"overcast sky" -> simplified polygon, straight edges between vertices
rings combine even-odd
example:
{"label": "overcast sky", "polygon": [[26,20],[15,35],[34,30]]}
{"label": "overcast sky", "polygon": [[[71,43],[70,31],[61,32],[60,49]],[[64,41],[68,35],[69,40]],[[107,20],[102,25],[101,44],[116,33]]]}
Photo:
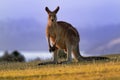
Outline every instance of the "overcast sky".
{"label": "overcast sky", "polygon": [[[1,31],[0,38],[0,43],[2,44],[0,47],[0,48],[4,50],[7,49],[14,49],[15,46],[19,48],[15,48],[15,49],[26,50],[47,50],[46,45],[47,47],[47,45],[45,37],[45,29],[47,21],[47,14],[45,11],[45,7],[48,6],[50,10],[54,10],[57,6],[60,6],[60,9],[57,15],[58,16],[58,20],[62,20],[70,23],[78,29],[79,33],[81,33],[80,30],[86,29],[86,31],[90,29],[96,29],[100,27],[104,27],[110,25],[116,25],[120,24],[120,0],[80,0],[76,1],[70,0],[0,0],[0,22],[2,26],[0,26],[0,33]],[[25,36],[26,34],[25,39],[32,39],[34,40],[26,41],[28,40],[23,41],[25,40],[20,41],[18,40],[13,41],[13,39],[20,39],[18,38],[12,38],[15,37],[20,37],[24,36],[20,34],[26,33]],[[27,49],[23,49],[24,47],[17,43],[25,43],[29,44],[27,47]],[[85,37],[83,40],[83,43],[80,43],[84,46],[86,46]],[[23,26],[27,26],[25,25],[31,26],[30,29],[27,29]],[[5,32],[2,32],[3,27],[6,26],[7,23],[7,28],[4,28]],[[15,26],[18,28],[16,29],[12,29],[11,25],[15,27]],[[31,37],[33,38],[30,38],[30,36],[27,32],[29,33],[31,31],[32,36]],[[7,44],[11,44],[10,43],[14,46],[13,48],[10,48],[11,47]],[[43,43],[42,47],[41,45],[39,46],[40,42],[42,42]],[[9,38],[3,34],[7,34],[10,38]],[[18,29],[19,28],[15,25],[22,27]],[[10,31],[12,33],[7,33]],[[27,23],[23,23],[26,22],[27,20]],[[31,42],[30,41],[33,41],[33,43]],[[27,38],[26,37],[26,36],[29,37]],[[16,42],[16,43],[13,42],[17,41]],[[9,24],[9,29],[8,27]],[[18,30],[20,31],[15,31]],[[90,36],[85,36],[88,37]],[[7,40],[9,39],[10,41]],[[4,26],[3,25],[4,22]]]}
{"label": "overcast sky", "polygon": [[[120,1],[118,0],[81,0],[77,1],[63,0],[53,0],[55,1],[47,0],[1,0],[0,3],[0,19],[5,19],[10,18],[14,19],[19,18],[34,18],[42,22],[46,22],[46,18],[47,14],[46,14],[44,9],[47,5],[51,10],[53,10],[58,6],[60,6],[60,10],[58,14],[58,19],[67,21],[72,23],[76,25],[91,25],[100,24],[100,25],[104,24],[115,23],[119,23],[120,19]],[[78,26],[81,27],[83,26]]]}

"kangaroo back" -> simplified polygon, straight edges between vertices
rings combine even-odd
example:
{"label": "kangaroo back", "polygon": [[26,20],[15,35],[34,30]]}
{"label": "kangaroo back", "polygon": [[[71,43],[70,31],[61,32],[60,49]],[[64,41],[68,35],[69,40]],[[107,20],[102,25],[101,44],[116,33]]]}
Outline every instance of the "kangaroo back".
{"label": "kangaroo back", "polygon": [[60,34],[61,41],[64,42],[64,40],[66,44],[67,42],[71,45],[75,45],[79,44],[79,42],[80,40],[78,31],[70,24],[66,22],[62,21],[59,21],[57,22],[58,26],[58,32],[57,30],[58,34],[58,37]]}

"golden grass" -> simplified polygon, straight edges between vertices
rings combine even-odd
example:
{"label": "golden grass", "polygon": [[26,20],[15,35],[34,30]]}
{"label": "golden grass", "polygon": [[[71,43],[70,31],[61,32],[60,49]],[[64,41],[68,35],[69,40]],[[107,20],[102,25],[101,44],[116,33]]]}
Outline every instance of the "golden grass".
{"label": "golden grass", "polygon": [[118,60],[116,61],[102,61],[86,62],[75,63],[67,64],[51,65],[47,65],[37,66],[38,62],[22,63],[0,63],[0,80],[120,80],[120,61]]}

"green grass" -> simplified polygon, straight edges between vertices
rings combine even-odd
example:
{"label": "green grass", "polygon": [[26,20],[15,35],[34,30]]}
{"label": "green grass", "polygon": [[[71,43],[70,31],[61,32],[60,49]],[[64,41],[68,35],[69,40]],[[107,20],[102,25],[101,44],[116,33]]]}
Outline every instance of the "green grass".
{"label": "green grass", "polygon": [[20,63],[11,63],[1,62],[0,65],[0,80],[120,80],[120,55],[114,56],[113,54],[112,56],[108,56],[112,59],[109,61],[98,61],[84,62],[74,63],[76,62],[69,64],[64,64],[52,65],[53,64],[46,65],[42,65],[40,66],[36,65],[40,62],[36,62]]}

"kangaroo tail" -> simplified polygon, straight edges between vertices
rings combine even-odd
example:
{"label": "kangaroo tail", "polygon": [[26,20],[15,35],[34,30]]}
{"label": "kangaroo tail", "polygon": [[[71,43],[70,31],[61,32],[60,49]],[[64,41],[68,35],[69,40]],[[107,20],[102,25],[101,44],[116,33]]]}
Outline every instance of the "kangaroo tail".
{"label": "kangaroo tail", "polygon": [[100,60],[109,60],[111,59],[107,57],[97,56],[92,56],[90,57],[85,57],[83,58],[87,61]]}
{"label": "kangaroo tail", "polygon": [[79,43],[73,50],[73,55],[77,61],[80,61],[84,59],[84,57],[80,54],[79,47]]}
{"label": "kangaroo tail", "polygon": [[73,50],[73,54],[74,56],[77,61],[83,61],[83,60],[87,61],[100,60],[111,60],[107,57],[97,56],[83,57],[80,53],[79,49],[79,45],[77,45]]}

